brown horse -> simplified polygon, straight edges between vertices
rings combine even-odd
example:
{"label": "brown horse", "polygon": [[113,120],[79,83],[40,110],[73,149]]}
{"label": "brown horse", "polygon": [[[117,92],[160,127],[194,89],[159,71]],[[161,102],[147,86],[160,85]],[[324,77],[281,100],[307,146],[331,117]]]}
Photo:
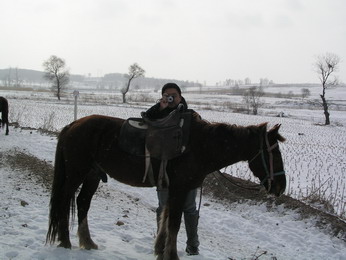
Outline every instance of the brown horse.
{"label": "brown horse", "polygon": [[[176,243],[181,221],[183,203],[188,191],[201,186],[204,179],[209,173],[240,161],[248,161],[250,169],[266,188],[268,192],[278,196],[285,191],[286,181],[281,154],[277,142],[286,140],[278,132],[281,125],[277,125],[267,132],[267,124],[243,127],[221,123],[210,123],[201,119],[195,113],[192,117],[188,149],[182,155],[168,161],[167,168],[167,173],[169,177],[169,198],[161,217],[161,223],[155,244],[155,254],[158,255],[157,259],[178,259]],[[141,187],[152,187],[148,178],[143,182],[143,177],[145,170],[145,158],[124,152],[119,146],[119,140],[120,130],[125,120],[123,119],[97,115],[92,115],[78,120],[65,127],[60,134],[57,146],[55,161],[55,170],[50,205],[49,229],[47,234],[46,243],[53,243],[56,239],[60,241],[59,247],[72,248],[69,236],[69,226],[70,208],[75,209],[75,194],[78,187],[82,186],[77,198],[78,222],[78,231],[80,247],[87,249],[95,249],[99,247],[91,239],[88,226],[87,215],[91,200],[97,188],[101,178],[106,177],[105,173],[117,180],[129,185]],[[159,161],[153,163],[154,178],[157,180],[158,175]]]}
{"label": "brown horse", "polygon": [[1,127],[3,128],[6,124],[6,129],[5,134],[8,135],[9,133],[9,129],[8,127],[9,123],[8,118],[8,111],[9,113],[8,106],[8,102],[6,98],[0,96],[0,111],[2,114],[2,116],[0,122],[0,129]]}

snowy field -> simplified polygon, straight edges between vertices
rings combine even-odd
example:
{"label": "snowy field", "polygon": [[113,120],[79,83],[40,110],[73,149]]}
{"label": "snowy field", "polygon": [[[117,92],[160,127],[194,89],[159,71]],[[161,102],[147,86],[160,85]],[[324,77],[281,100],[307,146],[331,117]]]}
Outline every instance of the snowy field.
{"label": "snowy field", "polygon": [[[286,194],[298,199],[302,199],[312,194],[324,198],[332,202],[335,213],[345,216],[346,204],[346,115],[345,111],[331,111],[331,126],[323,126],[324,119],[322,110],[295,109],[285,109],[286,117],[267,116],[283,109],[275,107],[276,98],[270,104],[270,109],[263,107],[261,116],[255,116],[208,109],[202,109],[209,104],[223,104],[226,99],[239,101],[239,97],[232,97],[221,95],[209,95],[187,94],[186,99],[197,105],[191,105],[203,118],[213,122],[223,122],[241,125],[248,125],[269,122],[269,127],[278,123],[282,125],[280,132],[288,140],[280,146],[283,154],[288,178],[288,185]],[[68,102],[66,99],[59,102],[48,93],[12,93],[7,94],[11,102],[10,122],[17,122],[22,126],[34,128],[42,128],[57,131],[74,120],[74,104],[72,94]],[[78,105],[78,118],[92,114],[99,114],[125,118],[140,116],[140,112],[145,110],[153,103],[120,104],[114,104],[117,97],[104,95],[97,99],[96,95]],[[239,163],[225,169],[231,175],[245,179],[255,180],[246,163]],[[343,87],[338,98],[340,99],[345,95]],[[223,106],[214,106],[219,110],[224,110]],[[79,100],[83,100],[82,93]],[[156,100],[155,96],[151,99]]]}
{"label": "snowy field", "polygon": [[[74,248],[69,250],[44,245],[48,222],[49,193],[39,186],[34,186],[24,171],[20,172],[5,165],[0,162],[0,227],[0,259],[154,259],[153,250],[156,228],[154,211],[157,204],[155,189],[142,189],[128,187],[111,180],[107,183],[100,186],[100,191],[93,201],[89,216],[89,222],[92,235],[99,246],[99,250],[86,251],[77,248],[76,226],[70,234]],[[346,259],[346,242],[329,235],[324,231],[314,227],[315,219],[302,219],[297,212],[279,207],[275,207],[270,212],[265,205],[236,204],[224,205],[203,196],[203,203],[211,206],[202,206],[199,230],[201,243],[199,256],[187,256],[184,252],[186,238],[183,224],[178,239],[178,248],[180,259],[228,259]],[[346,193],[345,188],[346,156],[346,118],[345,111],[331,111],[332,126],[323,126],[323,112],[314,110],[284,110],[291,117],[271,117],[264,111],[262,116],[255,116],[205,109],[198,105],[190,105],[204,118],[211,121],[245,125],[269,122],[269,127],[278,123],[282,124],[280,133],[287,138],[286,142],[280,145],[289,182],[286,193],[296,198],[302,199],[311,193],[329,198],[337,214],[345,214]],[[0,95],[8,98],[10,105],[10,121],[19,123],[22,127],[58,129],[73,121],[74,113],[73,100],[59,102],[47,94],[37,93],[19,93],[0,90]],[[56,142],[56,138],[40,134],[36,131],[11,128],[9,137],[0,132],[0,153],[22,151],[53,164]],[[101,114],[124,118],[136,117],[152,104],[121,105],[105,99],[98,102],[80,103],[78,107],[78,117],[94,114]],[[228,173],[241,178],[255,180],[245,163],[239,163],[225,169]],[[120,227],[115,224],[119,219],[126,224]],[[20,205],[22,200],[28,203],[25,207]],[[211,100],[220,100],[219,97],[210,97]],[[190,96],[192,100],[199,99],[195,96]],[[190,100],[187,94],[185,99]]]}

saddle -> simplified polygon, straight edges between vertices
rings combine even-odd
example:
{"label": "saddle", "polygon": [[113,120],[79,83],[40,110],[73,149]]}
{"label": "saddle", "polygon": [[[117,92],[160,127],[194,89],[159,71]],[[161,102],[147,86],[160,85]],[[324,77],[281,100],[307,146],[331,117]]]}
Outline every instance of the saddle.
{"label": "saddle", "polygon": [[151,158],[160,159],[161,163],[158,183],[157,186],[160,187],[164,177],[167,185],[168,185],[168,177],[166,171],[166,167],[168,160],[178,157],[186,151],[188,142],[192,112],[180,112],[178,108],[162,119],[151,120],[145,116],[145,112],[142,112],[142,118],[128,118],[123,124],[120,131],[119,144],[120,148],[126,152],[138,156],[142,156],[146,158],[146,169],[143,180],[144,182],[149,172],[150,181],[154,186],[151,162]]}

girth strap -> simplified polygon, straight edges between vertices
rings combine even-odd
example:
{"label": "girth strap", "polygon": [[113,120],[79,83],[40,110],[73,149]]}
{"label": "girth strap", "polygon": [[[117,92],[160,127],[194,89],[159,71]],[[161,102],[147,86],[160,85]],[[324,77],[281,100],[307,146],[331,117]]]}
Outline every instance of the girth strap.
{"label": "girth strap", "polygon": [[158,181],[157,186],[158,190],[161,190],[162,188],[163,181],[165,181],[168,188],[169,184],[169,179],[166,170],[167,165],[168,161],[166,160],[162,160],[160,166],[159,174],[158,177]]}
{"label": "girth strap", "polygon": [[155,182],[153,172],[151,161],[151,159],[149,151],[145,145],[145,173],[142,181],[143,183],[145,182],[147,177],[149,176],[149,181],[152,186],[155,186]]}
{"label": "girth strap", "polygon": [[[149,177],[149,181],[152,186],[155,186],[155,180],[151,162],[151,158],[149,150],[145,146],[145,173],[142,181],[143,183],[145,182],[147,177]],[[165,181],[167,188],[169,185],[169,180],[168,175],[166,169],[168,161],[169,160],[162,159],[160,163],[158,178],[156,185],[159,191],[160,190],[161,190],[163,186],[163,182]]]}

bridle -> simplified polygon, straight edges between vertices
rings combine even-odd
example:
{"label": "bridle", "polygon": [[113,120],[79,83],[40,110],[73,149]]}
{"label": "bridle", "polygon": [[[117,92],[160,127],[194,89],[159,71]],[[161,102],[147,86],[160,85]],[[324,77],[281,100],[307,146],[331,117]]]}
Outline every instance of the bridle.
{"label": "bridle", "polygon": [[[268,181],[268,189],[266,190],[270,191],[271,187],[271,184],[274,179],[275,176],[284,175],[285,175],[285,171],[283,170],[278,172],[274,172],[273,168],[273,152],[272,152],[278,145],[277,141],[274,145],[270,145],[268,138],[268,134],[266,131],[265,137],[265,141],[266,149],[263,149],[263,139],[261,139],[260,144],[260,148],[257,154],[250,160],[248,160],[249,165],[261,154],[262,164],[265,170],[266,174],[265,178],[261,181],[261,185],[265,186],[264,185],[265,182]],[[267,151],[268,155],[268,159],[269,169],[268,168],[267,162],[265,156],[265,151]]]}

